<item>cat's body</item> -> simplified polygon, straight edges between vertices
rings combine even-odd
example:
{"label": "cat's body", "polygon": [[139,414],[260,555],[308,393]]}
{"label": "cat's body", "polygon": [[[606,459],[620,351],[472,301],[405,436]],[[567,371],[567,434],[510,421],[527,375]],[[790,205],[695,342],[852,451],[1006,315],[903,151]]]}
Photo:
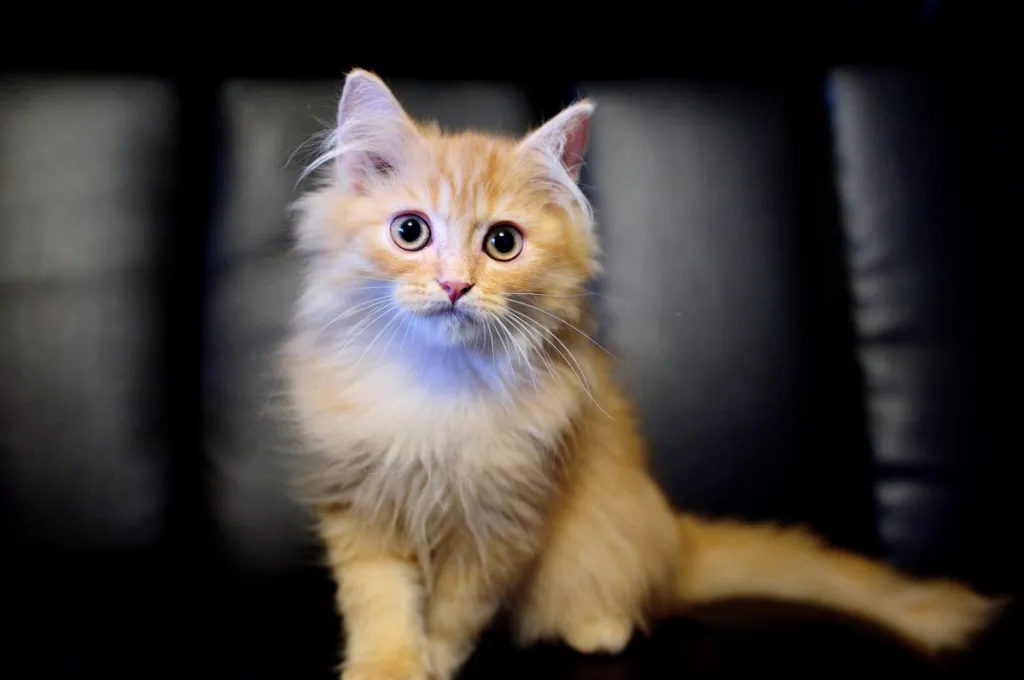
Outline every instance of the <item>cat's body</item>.
{"label": "cat's body", "polygon": [[286,357],[292,404],[302,436],[311,497],[317,506],[347,630],[346,680],[448,680],[471,652],[476,636],[503,607],[510,610],[521,642],[559,638],[583,652],[618,652],[638,628],[699,603],[737,596],[780,597],[862,614],[930,652],[963,644],[990,619],[996,605],[956,583],[912,581],[881,564],[829,549],[803,533],[677,516],[648,472],[645,451],[630,405],[614,381],[606,355],[585,334],[588,281],[600,271],[590,209],[575,183],[593,106],[581,101],[521,141],[468,133],[449,135],[412,123],[379,78],[358,70],[349,76],[339,109],[339,125],[324,161],[334,164],[331,181],[300,202],[299,247],[308,257],[304,287]]}

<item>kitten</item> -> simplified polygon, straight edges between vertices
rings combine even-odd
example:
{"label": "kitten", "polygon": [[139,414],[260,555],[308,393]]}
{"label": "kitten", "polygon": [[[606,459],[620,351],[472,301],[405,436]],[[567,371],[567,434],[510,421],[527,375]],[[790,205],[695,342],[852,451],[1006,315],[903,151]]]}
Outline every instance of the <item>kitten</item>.
{"label": "kitten", "polygon": [[304,444],[311,494],[337,585],[337,605],[346,625],[344,680],[449,680],[472,652],[477,635],[503,607],[511,612],[519,643],[559,639],[582,653],[618,653],[637,630],[696,605],[730,597],[759,596],[810,603],[867,617],[929,653],[962,647],[992,619],[1000,605],[952,581],[915,581],[883,564],[831,548],[802,531],[706,520],[674,512],[650,475],[633,408],[614,382],[605,355],[580,331],[589,321],[585,284],[600,272],[592,211],[577,183],[595,104],[579,100],[521,140],[468,132],[451,135],[412,120],[380,78],[357,69],[347,76],[328,149],[310,167],[330,169],[324,184],[298,201],[297,247],[306,257],[303,286],[285,356],[291,403]]}

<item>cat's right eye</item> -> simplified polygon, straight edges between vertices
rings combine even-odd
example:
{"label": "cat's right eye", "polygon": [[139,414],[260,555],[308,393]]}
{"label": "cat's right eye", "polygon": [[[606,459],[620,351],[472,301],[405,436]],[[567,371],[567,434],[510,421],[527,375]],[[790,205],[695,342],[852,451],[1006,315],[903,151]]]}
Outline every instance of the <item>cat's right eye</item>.
{"label": "cat's right eye", "polygon": [[426,220],[421,216],[414,214],[403,214],[394,218],[391,223],[390,230],[393,241],[401,248],[408,251],[416,251],[425,247],[430,240],[431,232]]}

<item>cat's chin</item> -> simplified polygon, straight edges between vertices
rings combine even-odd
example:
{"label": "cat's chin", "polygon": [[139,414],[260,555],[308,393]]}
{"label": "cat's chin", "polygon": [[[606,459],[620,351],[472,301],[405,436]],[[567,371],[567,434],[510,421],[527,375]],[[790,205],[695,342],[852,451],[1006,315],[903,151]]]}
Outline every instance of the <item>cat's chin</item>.
{"label": "cat's chin", "polygon": [[425,341],[436,346],[447,348],[454,348],[463,347],[468,348],[479,346],[485,332],[483,326],[476,316],[470,312],[462,310],[456,307],[448,307],[416,314],[421,335]]}

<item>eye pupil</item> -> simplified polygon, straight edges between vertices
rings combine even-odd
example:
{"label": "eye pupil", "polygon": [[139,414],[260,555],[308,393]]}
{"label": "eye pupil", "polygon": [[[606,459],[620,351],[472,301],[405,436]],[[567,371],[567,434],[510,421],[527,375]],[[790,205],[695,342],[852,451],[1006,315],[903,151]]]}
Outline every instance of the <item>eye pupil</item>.
{"label": "eye pupil", "polygon": [[483,245],[485,253],[493,259],[502,262],[508,262],[516,258],[523,248],[523,235],[516,226],[509,224],[493,225],[488,232]]}
{"label": "eye pupil", "polygon": [[409,214],[396,216],[392,221],[390,227],[390,234],[393,242],[403,249],[411,252],[418,251],[427,246],[431,237],[429,224],[424,217]]}
{"label": "eye pupil", "polygon": [[400,238],[407,243],[415,243],[420,237],[422,233],[422,227],[417,219],[409,218],[402,223],[397,230]]}
{"label": "eye pupil", "polygon": [[512,251],[515,247],[516,243],[514,235],[507,229],[500,229],[495,231],[491,238],[492,245],[497,252],[502,254],[506,254]]}

